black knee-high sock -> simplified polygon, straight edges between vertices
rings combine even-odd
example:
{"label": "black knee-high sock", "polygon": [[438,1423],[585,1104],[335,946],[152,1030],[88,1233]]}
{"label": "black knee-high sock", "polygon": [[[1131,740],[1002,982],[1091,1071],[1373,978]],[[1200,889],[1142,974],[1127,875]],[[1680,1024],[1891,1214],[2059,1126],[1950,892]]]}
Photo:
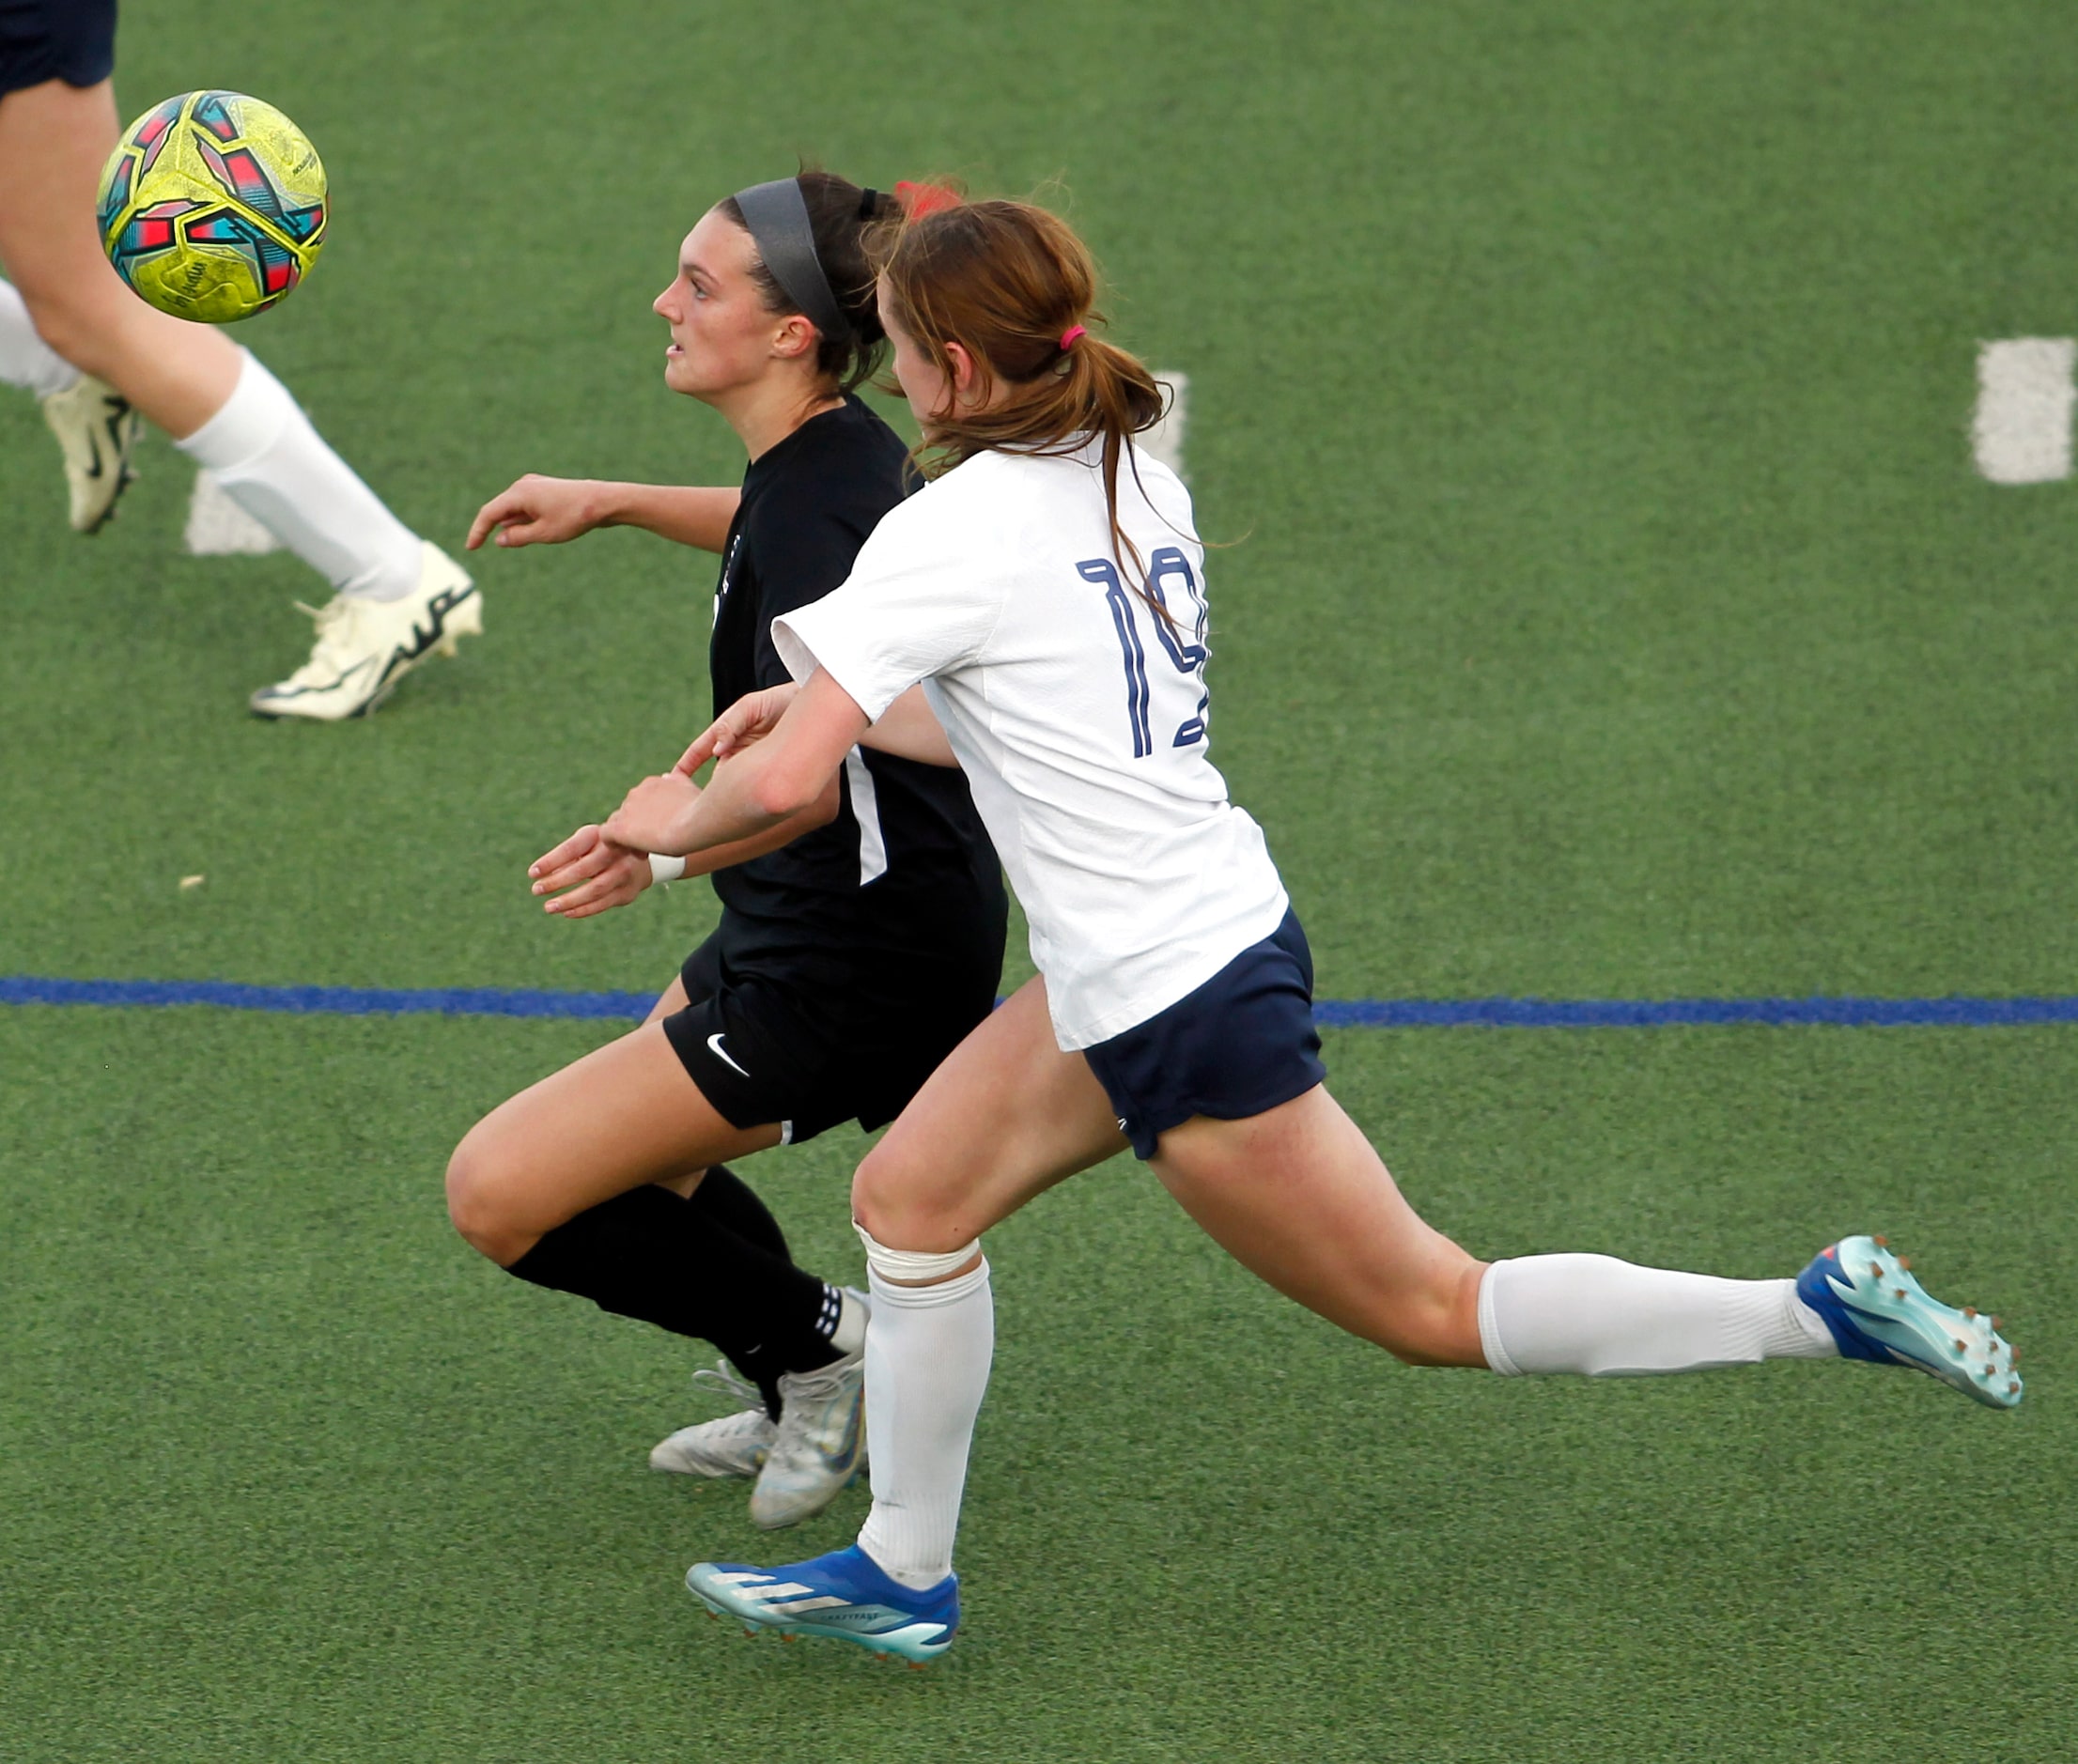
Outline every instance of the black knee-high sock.
{"label": "black knee-high sock", "polygon": [[507,1272],[538,1285],[586,1297],[605,1310],[650,1323],[670,1332],[712,1341],[763,1394],[775,1416],[780,1374],[813,1369],[838,1358],[829,1340],[837,1314],[836,1294],[827,1283],[721,1226],[670,1190],[647,1184],[588,1210],[542,1236]]}
{"label": "black knee-high sock", "polygon": [[779,1222],[753,1190],[724,1165],[712,1165],[688,1199],[688,1204],[725,1230],[770,1254],[791,1261],[790,1250]]}

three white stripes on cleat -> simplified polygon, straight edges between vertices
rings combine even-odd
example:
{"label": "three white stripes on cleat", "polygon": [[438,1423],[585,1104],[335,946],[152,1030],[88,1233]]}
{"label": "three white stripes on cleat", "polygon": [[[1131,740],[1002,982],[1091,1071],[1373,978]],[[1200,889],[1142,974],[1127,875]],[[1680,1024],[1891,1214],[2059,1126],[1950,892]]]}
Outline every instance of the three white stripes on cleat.
{"label": "three white stripes on cleat", "polygon": [[797,1583],[754,1584],[768,1578],[754,1573],[734,1573],[716,1576],[718,1581],[731,1586],[749,1602],[754,1601],[769,1612],[788,1616],[845,1605],[847,1601],[831,1595],[814,1595],[812,1587]]}

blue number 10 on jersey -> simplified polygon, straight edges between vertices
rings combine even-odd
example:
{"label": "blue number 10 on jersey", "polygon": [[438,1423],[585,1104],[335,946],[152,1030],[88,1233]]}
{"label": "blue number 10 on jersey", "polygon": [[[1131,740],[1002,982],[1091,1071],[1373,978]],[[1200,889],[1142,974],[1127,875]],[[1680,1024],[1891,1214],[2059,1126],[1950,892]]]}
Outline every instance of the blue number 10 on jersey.
{"label": "blue number 10 on jersey", "polygon": [[[1170,746],[1183,749],[1205,738],[1208,697],[1203,689],[1207,608],[1187,559],[1180,549],[1168,546],[1153,551],[1146,586],[1156,639],[1177,673],[1187,678],[1196,707],[1177,727]],[[1112,559],[1093,559],[1077,565],[1083,580],[1102,584],[1124,657],[1128,715],[1135,759],[1146,757],[1155,751],[1147,661],[1134,606],[1135,596],[1126,588]],[[1181,610],[1171,608],[1164,579],[1180,590]]]}

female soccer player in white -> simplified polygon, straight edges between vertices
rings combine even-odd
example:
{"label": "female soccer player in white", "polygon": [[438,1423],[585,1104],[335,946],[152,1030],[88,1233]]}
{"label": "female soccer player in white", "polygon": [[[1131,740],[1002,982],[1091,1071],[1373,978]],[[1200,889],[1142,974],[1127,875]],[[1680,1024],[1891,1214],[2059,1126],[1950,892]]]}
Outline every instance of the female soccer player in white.
{"label": "female soccer player in white", "polygon": [[107,520],[131,475],[139,412],[159,426],[243,508],[333,585],[333,597],[316,612],[318,638],[309,660],[287,678],[252,693],[249,704],[260,715],[336,720],[372,710],[413,666],[481,629],[481,599],[464,570],[404,526],[320,437],[279,380],[225,334],[152,309],[123,285],[103,255],[94,227],[97,179],[120,133],[112,88],[116,0],[0,3],[0,259],[12,282],[0,281],[0,381],[36,393],[64,455],[73,528],[90,534]]}
{"label": "female soccer player in white", "polygon": [[[1917,1367],[1995,1407],[2018,1402],[2022,1386],[1993,1321],[1934,1303],[1877,1239],[1842,1239],[1795,1278],[1749,1282],[1640,1267],[1599,1255],[1540,1256],[1483,1263],[1422,1222],[1322,1081],[1306,945],[1255,823],[1232,804],[1207,758],[1202,554],[1181,484],[1129,442],[1156,417],[1157,387],[1138,362],[1089,334],[1093,270],[1065,224],[1031,206],[988,201],[937,213],[906,227],[882,271],[878,296],[903,388],[951,468],[880,524],[842,589],[774,626],[798,686],[737,706],[689,750],[675,771],[637,786],[607,828],[621,842],[678,854],[749,836],[799,811],[872,725],[925,751],[940,737],[896,707],[921,680],[1029,915],[1039,973],[954,1051],[857,1171],[853,1200],[875,1297],[866,1356],[874,1505],[856,1547],[780,1569],[696,1564],[688,1585],[714,1611],[783,1631],[840,1636],[922,1663],[950,1645],[959,1614],[952,1551],[970,1433],[988,1377],[993,1312],[979,1235],[1048,1185],[1129,1145],[1190,1215],[1237,1259],[1280,1291],[1408,1362],[1522,1373],[1667,1373],[1779,1357],[1862,1357]],[[703,793],[690,777],[710,753],[725,757]]]}
{"label": "female soccer player in white", "polygon": [[[1007,909],[1000,868],[959,770],[883,752],[853,752],[801,812],[748,842],[700,856],[724,908],[717,932],[688,959],[645,1024],[509,1099],[472,1130],[450,1163],[448,1191],[454,1222],[475,1247],[518,1277],[720,1347],[748,1383],[720,1375],[738,1412],[675,1433],[652,1452],[653,1467],[695,1475],[756,1477],[750,1513],[763,1526],[791,1524],[826,1507],[858,1468],[865,1303],[796,1265],[772,1214],[721,1162],[815,1135],[847,1118],[876,1128],[895,1117],[947,1054],[990,1011],[1000,981]],[[907,448],[854,392],[885,356],[864,238],[898,213],[895,198],[814,170],[741,192],[710,209],[681,244],[679,271],[654,306],[670,327],[664,382],[723,415],[751,456],[740,490],[523,478],[478,513],[472,546],[496,527],[504,545],[566,538],[609,521],[639,525],[723,555],[707,659],[714,704],[721,709],[789,677],[771,642],[774,617],[821,599],[847,577],[865,536],[907,492]],[[579,919],[631,900],[652,882],[649,854],[612,843],[588,826],[542,859],[533,872],[550,911]]]}

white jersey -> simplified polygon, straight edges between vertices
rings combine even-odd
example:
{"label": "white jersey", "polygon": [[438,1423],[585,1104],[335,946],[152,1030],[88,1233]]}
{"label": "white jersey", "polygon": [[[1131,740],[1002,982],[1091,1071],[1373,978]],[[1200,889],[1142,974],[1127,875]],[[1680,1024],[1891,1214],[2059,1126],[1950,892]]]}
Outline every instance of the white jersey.
{"label": "white jersey", "polygon": [[821,600],[772,621],[773,642],[797,680],[822,667],[874,720],[920,680],[968,776],[975,802],[1030,921],[1031,959],[1046,979],[1056,1036],[1065,1051],[1109,1040],[1173,1004],[1279,926],[1289,905],[1257,824],[1229,801],[1223,779],[1207,758],[1206,605],[1189,497],[1175,474],[1142,452],[1120,462],[1119,520],[1146,567],[1142,591],[1114,559],[1097,443],[1069,456],[985,451],[958,466],[886,515],[864,544],[845,584]]}

